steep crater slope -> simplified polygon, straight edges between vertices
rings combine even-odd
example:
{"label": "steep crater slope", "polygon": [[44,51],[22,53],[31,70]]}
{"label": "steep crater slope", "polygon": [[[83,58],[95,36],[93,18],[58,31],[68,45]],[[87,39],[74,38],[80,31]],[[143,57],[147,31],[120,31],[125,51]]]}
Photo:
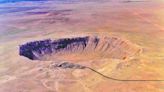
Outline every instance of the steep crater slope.
{"label": "steep crater slope", "polygon": [[24,56],[32,60],[52,60],[56,59],[53,57],[58,56],[66,55],[68,56],[72,54],[79,54],[85,56],[91,55],[97,57],[104,57],[118,59],[124,59],[135,56],[137,54],[142,50],[136,45],[131,43],[131,42],[124,40],[121,39],[117,37],[108,37],[90,36],[85,36],[83,37],[69,38],[65,38],[54,40],[49,39],[37,41],[29,42],[22,45],[20,45],[20,50],[19,54],[22,56]]}

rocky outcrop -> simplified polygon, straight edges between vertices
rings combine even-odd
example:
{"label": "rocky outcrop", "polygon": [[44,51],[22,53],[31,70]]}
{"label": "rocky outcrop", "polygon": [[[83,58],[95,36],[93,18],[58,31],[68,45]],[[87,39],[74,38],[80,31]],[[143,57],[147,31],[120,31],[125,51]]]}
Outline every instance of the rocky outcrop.
{"label": "rocky outcrop", "polygon": [[67,38],[55,40],[54,41],[49,39],[38,41],[29,42],[20,46],[20,52],[19,54],[33,60],[37,60],[46,55],[48,55],[53,56],[59,54],[57,53],[61,53],[61,55],[63,55],[67,53],[69,56],[68,52],[71,53],[76,53],[80,52],[80,53],[85,55],[89,54],[87,53],[95,55],[96,54],[101,54],[101,56],[103,55],[109,58],[125,59],[128,57],[133,56],[141,50],[139,47],[127,41],[123,40],[119,38],[113,37],[105,37],[89,36],[85,36],[85,37]]}

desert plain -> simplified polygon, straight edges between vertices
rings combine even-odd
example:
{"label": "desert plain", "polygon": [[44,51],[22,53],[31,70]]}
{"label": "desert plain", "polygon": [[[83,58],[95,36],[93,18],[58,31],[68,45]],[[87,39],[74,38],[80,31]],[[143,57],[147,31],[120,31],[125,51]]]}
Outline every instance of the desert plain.
{"label": "desert plain", "polygon": [[[164,80],[164,0],[91,0],[20,0],[5,1],[0,3],[0,92],[164,92],[164,81],[119,81],[108,79],[88,69],[63,69],[50,67],[55,63],[59,63],[64,61],[84,65],[90,67],[107,76],[118,79],[129,80]],[[91,37],[91,41],[95,37],[99,37],[100,41],[96,49],[93,48],[92,43],[88,44],[85,50],[83,51],[79,48],[73,49],[73,51],[62,51],[58,54],[47,55],[41,60],[30,60],[29,58],[19,55],[19,46],[28,42],[47,39],[53,39],[51,40],[67,38],[85,37],[86,36]],[[106,49],[108,45],[113,45],[108,49]],[[113,38],[118,39],[113,41]]]}

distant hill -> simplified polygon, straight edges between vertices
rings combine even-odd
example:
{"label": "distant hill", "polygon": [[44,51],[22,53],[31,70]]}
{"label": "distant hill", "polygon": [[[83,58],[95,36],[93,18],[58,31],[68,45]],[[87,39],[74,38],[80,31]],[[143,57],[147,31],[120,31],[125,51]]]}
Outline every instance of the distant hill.
{"label": "distant hill", "polygon": [[48,0],[0,0],[0,3],[11,3],[24,1],[50,1]]}

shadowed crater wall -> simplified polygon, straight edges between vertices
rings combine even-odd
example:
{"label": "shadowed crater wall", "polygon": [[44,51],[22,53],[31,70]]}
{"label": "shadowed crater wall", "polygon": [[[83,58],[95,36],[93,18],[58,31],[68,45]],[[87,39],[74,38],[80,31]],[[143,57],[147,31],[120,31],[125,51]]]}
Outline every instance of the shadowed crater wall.
{"label": "shadowed crater wall", "polygon": [[86,37],[67,38],[60,39],[54,40],[49,39],[43,40],[38,41],[28,42],[22,45],[20,45],[19,52],[20,50],[19,54],[22,56],[24,56],[32,60],[52,60],[51,56],[52,57],[53,57],[59,54],[61,55],[59,56],[65,55],[70,56],[68,55],[79,53],[87,56],[88,55],[92,55],[101,56],[99,57],[105,56],[108,58],[125,59],[129,57],[133,56],[140,52],[141,50],[138,46],[129,42],[116,37],[105,37],[89,36],[84,36]]}

